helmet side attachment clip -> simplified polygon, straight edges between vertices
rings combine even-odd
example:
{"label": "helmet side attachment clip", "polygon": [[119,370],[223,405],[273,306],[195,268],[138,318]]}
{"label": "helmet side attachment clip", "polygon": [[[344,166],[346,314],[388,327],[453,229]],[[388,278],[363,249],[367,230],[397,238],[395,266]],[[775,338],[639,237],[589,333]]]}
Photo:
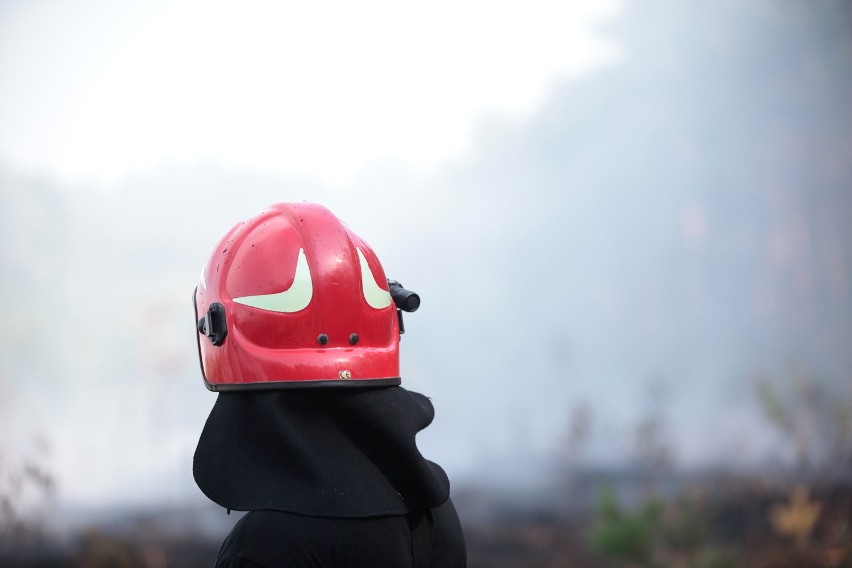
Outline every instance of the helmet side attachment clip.
{"label": "helmet side attachment clip", "polygon": [[402,311],[410,313],[416,311],[420,305],[420,298],[418,294],[412,291],[405,289],[398,281],[389,279],[387,280],[390,294],[397,309],[397,313],[399,326],[399,331],[400,335],[405,333],[404,321]]}
{"label": "helmet side attachment clip", "polygon": [[227,335],[227,327],[224,306],[218,302],[210,305],[206,314],[198,321],[197,328],[199,332],[207,337],[214,346],[221,346],[224,342]]}

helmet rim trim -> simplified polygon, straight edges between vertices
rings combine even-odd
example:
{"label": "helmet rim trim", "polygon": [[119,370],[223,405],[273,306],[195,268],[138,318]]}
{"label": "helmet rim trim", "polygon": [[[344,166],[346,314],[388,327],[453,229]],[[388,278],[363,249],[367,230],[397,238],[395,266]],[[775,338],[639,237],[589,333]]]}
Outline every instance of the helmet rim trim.
{"label": "helmet rim trim", "polygon": [[204,382],[207,389],[214,392],[248,390],[306,389],[331,387],[338,388],[379,388],[401,386],[401,377],[391,378],[363,379],[342,380],[276,381],[238,383],[209,383],[205,377]]}

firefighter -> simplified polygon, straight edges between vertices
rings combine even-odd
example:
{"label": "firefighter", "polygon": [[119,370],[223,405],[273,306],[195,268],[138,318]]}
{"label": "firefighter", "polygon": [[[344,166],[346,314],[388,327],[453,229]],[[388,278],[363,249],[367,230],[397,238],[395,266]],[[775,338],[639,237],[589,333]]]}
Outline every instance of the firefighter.
{"label": "firefighter", "polygon": [[449,483],[445,471],[419,454],[414,435],[431,423],[435,412],[428,398],[400,387],[399,350],[403,311],[417,310],[420,297],[387,279],[375,252],[359,237],[322,205],[282,202],[235,226],[217,244],[204,266],[194,299],[201,370],[206,388],[219,393],[196,448],[193,467],[196,484],[212,501],[229,510],[247,511],[224,541],[216,561],[219,567],[458,567],[467,564],[461,526],[449,495]]}

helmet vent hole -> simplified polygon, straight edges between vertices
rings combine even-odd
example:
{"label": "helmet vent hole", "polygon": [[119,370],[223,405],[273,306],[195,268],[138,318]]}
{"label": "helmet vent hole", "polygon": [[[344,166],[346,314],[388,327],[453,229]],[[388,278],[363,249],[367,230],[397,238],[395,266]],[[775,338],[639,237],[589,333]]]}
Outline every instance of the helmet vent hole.
{"label": "helmet vent hole", "polygon": [[355,345],[359,340],[359,335],[356,333],[352,333],[349,337],[349,342],[351,345]]}
{"label": "helmet vent hole", "polygon": [[328,335],[323,333],[324,334],[320,334],[317,338],[317,342],[321,345],[325,345],[329,342],[329,338]]}

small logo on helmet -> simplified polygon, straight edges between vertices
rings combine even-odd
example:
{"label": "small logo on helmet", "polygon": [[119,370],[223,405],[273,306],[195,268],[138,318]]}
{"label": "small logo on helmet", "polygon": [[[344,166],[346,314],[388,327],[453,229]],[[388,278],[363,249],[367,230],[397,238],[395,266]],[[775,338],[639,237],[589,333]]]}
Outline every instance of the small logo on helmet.
{"label": "small logo on helmet", "polygon": [[347,380],[351,379],[351,372],[348,370],[340,370],[339,373],[339,379],[343,380]]}

